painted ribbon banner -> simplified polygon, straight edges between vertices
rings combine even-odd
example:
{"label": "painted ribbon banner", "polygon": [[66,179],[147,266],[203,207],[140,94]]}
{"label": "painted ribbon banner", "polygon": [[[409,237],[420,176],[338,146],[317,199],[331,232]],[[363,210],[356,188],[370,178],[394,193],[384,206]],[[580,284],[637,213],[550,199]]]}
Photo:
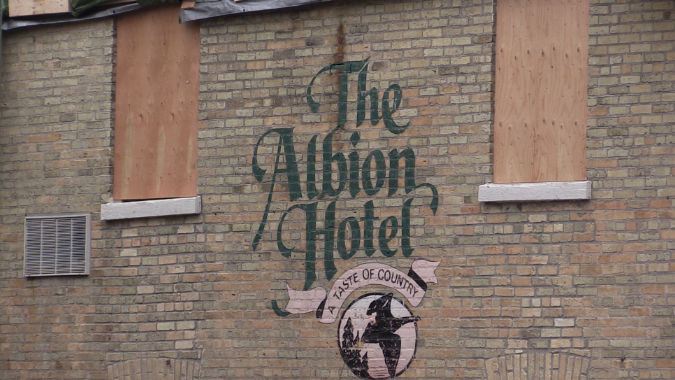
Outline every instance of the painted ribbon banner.
{"label": "painted ribbon banner", "polygon": [[372,285],[380,285],[396,290],[404,296],[412,306],[418,306],[424,297],[427,283],[437,283],[435,272],[440,262],[433,262],[425,260],[416,260],[412,265],[408,275],[393,267],[379,263],[369,263],[360,265],[348,270],[337,279],[328,293],[324,289],[319,287],[306,291],[297,291],[287,286],[289,297],[286,311],[292,314],[301,314],[318,310],[321,314],[321,323],[331,324],[335,321],[344,301],[356,290],[362,287]]}

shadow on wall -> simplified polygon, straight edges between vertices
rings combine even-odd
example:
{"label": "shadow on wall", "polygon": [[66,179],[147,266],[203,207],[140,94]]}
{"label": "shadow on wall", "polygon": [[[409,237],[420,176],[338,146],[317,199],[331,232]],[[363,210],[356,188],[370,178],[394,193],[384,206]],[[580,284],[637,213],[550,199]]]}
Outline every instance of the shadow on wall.
{"label": "shadow on wall", "polygon": [[128,379],[151,380],[199,380],[201,366],[199,361],[195,360],[160,358],[148,358],[146,359],[136,359],[115,363],[108,366],[107,380],[124,380]]}
{"label": "shadow on wall", "polygon": [[517,379],[538,380],[587,380],[590,362],[589,358],[577,355],[562,353],[540,352],[529,352],[527,353],[506,355],[486,360],[486,364],[487,380]]}

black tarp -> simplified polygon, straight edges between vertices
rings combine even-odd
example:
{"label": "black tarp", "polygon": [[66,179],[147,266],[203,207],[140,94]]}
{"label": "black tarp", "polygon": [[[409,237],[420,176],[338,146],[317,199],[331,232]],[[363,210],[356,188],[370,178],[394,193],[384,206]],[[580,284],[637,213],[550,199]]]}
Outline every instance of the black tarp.
{"label": "black tarp", "polygon": [[123,13],[137,10],[143,7],[136,3],[132,3],[87,14],[84,16],[76,18],[69,14],[46,15],[29,18],[3,18],[2,23],[2,30],[9,30],[42,25],[70,23],[108,17]]}
{"label": "black tarp", "polygon": [[[100,5],[104,4],[107,0],[70,0],[72,8],[72,15],[75,17],[79,17],[86,13],[93,8]],[[142,6],[147,6],[159,4],[164,3],[178,3],[182,0],[138,0],[138,4]]]}
{"label": "black tarp", "polygon": [[[120,5],[114,4],[109,7],[100,6],[108,0],[71,0],[72,14],[58,14],[42,15],[31,17],[11,18],[3,17],[2,22],[2,30],[7,30],[42,25],[70,23],[113,16],[119,14],[138,10],[145,6],[148,6],[165,3],[180,3],[182,0],[140,0],[136,3],[132,3]],[[7,4],[8,0],[2,0],[2,9],[7,16]]]}
{"label": "black tarp", "polygon": [[72,12],[73,17],[79,17],[86,13],[92,8],[102,4],[108,0],[71,0]]}
{"label": "black tarp", "polygon": [[[72,15],[65,14],[49,15],[44,15],[26,18],[2,18],[2,29],[7,30],[26,27],[42,25],[68,23],[113,16],[117,14],[138,10],[142,7],[165,3],[180,3],[182,0],[140,0],[136,3],[121,5],[114,5],[106,9],[99,8],[107,0],[71,0],[72,10]],[[239,14],[251,12],[266,11],[296,7],[316,3],[330,2],[336,0],[246,0],[239,2],[232,0],[197,0],[194,7],[181,10],[180,22],[186,22],[228,15]],[[6,14],[8,0],[2,0],[2,9]],[[101,10],[95,10],[96,6]]]}
{"label": "black tarp", "polygon": [[246,0],[239,2],[234,2],[234,0],[198,0],[193,8],[181,9],[180,22],[186,22],[227,15],[261,11],[264,11],[288,8],[317,3],[329,2],[335,0]]}

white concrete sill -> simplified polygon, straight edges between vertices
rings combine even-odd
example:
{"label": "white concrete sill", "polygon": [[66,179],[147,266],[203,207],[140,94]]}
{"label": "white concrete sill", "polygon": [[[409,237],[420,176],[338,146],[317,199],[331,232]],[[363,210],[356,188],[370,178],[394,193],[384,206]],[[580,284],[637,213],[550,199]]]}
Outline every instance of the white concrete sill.
{"label": "white concrete sill", "polygon": [[201,213],[201,196],[196,197],[180,198],[127,202],[108,203],[101,205],[101,220],[117,220],[141,218],[198,214]]}
{"label": "white concrete sill", "polygon": [[575,181],[573,182],[553,182],[531,183],[501,184],[487,184],[479,186],[479,193],[478,198],[479,202],[518,202],[541,201],[580,200],[587,200],[591,199],[591,181]]}

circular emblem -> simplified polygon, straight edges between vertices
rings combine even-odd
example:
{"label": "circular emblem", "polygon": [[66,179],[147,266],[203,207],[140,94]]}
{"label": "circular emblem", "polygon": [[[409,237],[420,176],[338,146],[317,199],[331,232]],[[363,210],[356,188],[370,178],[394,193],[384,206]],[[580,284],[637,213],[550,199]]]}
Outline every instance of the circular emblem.
{"label": "circular emblem", "polygon": [[416,323],[420,318],[414,316],[408,308],[392,294],[371,293],[363,296],[351,303],[343,314],[338,327],[338,343],[341,355],[344,361],[354,374],[362,378],[373,379],[392,379],[398,376],[407,369],[415,355],[417,343],[417,328]]}

